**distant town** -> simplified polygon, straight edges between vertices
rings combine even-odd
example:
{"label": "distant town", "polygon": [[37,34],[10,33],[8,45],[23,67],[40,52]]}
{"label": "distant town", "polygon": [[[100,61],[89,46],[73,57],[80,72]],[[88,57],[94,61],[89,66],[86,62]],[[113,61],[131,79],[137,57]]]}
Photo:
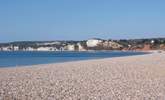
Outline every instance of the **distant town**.
{"label": "distant town", "polygon": [[110,39],[108,40],[96,38],[94,38],[90,39],[81,41],[24,41],[5,43],[0,43],[0,51],[80,51],[97,50],[120,50],[125,51],[130,50],[137,51],[154,50],[165,50],[165,38],[161,38],[143,39],[128,39],[114,40]]}

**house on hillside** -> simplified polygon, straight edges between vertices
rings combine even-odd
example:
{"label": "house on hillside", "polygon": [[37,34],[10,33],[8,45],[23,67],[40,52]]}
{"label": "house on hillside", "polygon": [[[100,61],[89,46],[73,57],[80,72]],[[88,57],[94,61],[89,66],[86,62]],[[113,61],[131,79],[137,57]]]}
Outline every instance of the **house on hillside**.
{"label": "house on hillside", "polygon": [[41,47],[37,48],[37,51],[56,51],[58,50],[54,47]]}
{"label": "house on hillside", "polygon": [[37,51],[37,49],[36,48],[28,47],[23,49],[25,51]]}
{"label": "house on hillside", "polygon": [[75,51],[76,50],[76,46],[73,44],[68,44],[66,47],[67,50],[70,51]]}
{"label": "house on hillside", "polygon": [[4,51],[12,51],[13,47],[12,49],[12,46],[4,46],[6,47],[1,47],[1,50]]}
{"label": "house on hillside", "polygon": [[13,50],[16,51],[20,50],[19,49],[19,46],[13,46]]}
{"label": "house on hillside", "polygon": [[77,43],[78,51],[86,51],[85,47],[80,43]]}
{"label": "house on hillside", "polygon": [[106,41],[104,42],[103,43],[103,47],[105,48],[118,49],[120,49],[124,47],[120,44],[116,42],[112,41]]}
{"label": "house on hillside", "polygon": [[87,47],[95,47],[99,45],[99,44],[103,42],[103,40],[101,39],[96,38],[92,38],[92,39],[87,40],[86,45],[87,43]]}

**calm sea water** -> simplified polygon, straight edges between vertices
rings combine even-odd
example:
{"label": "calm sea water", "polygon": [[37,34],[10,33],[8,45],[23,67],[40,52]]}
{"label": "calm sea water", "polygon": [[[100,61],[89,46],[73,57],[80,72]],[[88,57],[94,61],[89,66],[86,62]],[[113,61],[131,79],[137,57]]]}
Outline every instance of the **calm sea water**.
{"label": "calm sea water", "polygon": [[103,58],[114,57],[126,56],[137,55],[145,54],[146,53],[138,52],[124,52],[114,51],[104,52],[100,51],[94,52],[32,52],[19,51],[15,52],[0,52],[0,67],[10,67],[30,65],[44,64],[53,63],[63,62],[72,61],[80,60],[95,59]]}

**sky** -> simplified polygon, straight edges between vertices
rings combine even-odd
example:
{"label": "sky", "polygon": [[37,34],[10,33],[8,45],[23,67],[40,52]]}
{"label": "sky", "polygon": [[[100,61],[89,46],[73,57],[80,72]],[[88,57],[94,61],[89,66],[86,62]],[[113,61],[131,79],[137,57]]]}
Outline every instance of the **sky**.
{"label": "sky", "polygon": [[91,38],[116,39],[144,38],[161,37],[165,37],[165,0],[0,0],[0,42],[21,41],[34,41],[57,40],[85,40]]}

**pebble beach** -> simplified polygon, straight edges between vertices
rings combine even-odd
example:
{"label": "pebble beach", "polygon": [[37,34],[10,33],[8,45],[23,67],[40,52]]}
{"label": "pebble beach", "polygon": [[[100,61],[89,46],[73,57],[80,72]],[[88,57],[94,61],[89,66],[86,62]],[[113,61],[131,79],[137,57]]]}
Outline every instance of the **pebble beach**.
{"label": "pebble beach", "polygon": [[164,100],[165,98],[165,53],[164,52],[160,53],[153,53],[144,55],[140,55],[124,57],[109,58],[93,60],[77,61],[61,63],[37,65],[21,67],[0,68],[0,100]]}

